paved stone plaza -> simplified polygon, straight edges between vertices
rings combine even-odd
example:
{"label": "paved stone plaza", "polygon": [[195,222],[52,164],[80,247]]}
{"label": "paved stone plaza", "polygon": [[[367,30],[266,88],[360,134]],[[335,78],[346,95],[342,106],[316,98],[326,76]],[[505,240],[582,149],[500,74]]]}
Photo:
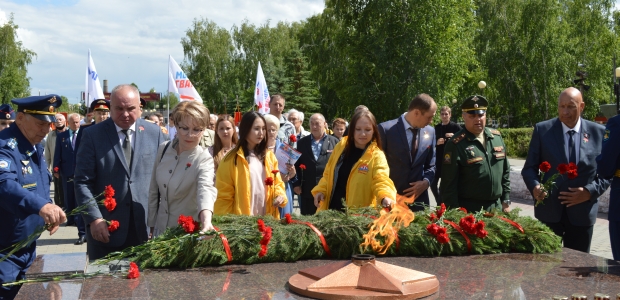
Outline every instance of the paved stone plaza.
{"label": "paved stone plaza", "polygon": [[[37,242],[37,254],[50,254],[61,253],[86,252],[86,244],[77,246],[73,244],[78,239],[76,227],[66,227],[62,226],[53,236],[49,236],[49,233],[44,233]],[[597,221],[594,227],[594,232],[591,249],[591,254],[610,259],[612,259],[608,228],[607,214],[603,213],[599,213]],[[521,215],[534,217],[534,207],[532,199],[512,199],[513,203],[511,207],[514,209],[518,207],[522,210]],[[521,167],[523,166],[524,160],[517,160],[511,159],[510,162],[514,172],[520,172]],[[429,193],[431,205],[437,205],[432,193]],[[299,213],[299,206],[296,199],[294,205],[296,213]]]}

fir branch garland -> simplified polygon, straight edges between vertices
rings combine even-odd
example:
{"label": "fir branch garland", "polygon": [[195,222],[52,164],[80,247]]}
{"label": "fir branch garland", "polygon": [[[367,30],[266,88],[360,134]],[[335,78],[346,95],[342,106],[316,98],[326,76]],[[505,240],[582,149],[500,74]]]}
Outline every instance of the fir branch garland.
{"label": "fir branch garland", "polygon": [[[258,217],[227,215],[213,217],[213,224],[220,230],[206,233],[186,233],[182,227],[169,228],[163,234],[144,244],[111,254],[96,262],[102,264],[114,260],[128,258],[139,263],[142,268],[189,268],[227,264],[228,259],[219,234],[224,234],[228,240],[232,255],[232,264],[249,264],[273,262],[290,262],[299,260],[329,258],[317,234],[305,224],[294,222],[289,224],[286,219],[276,220],[270,217]],[[494,212],[495,215],[478,213],[476,219],[484,222],[488,235],[483,238],[467,233],[471,246],[471,252],[468,252],[466,241],[460,232],[442,221],[449,220],[457,224],[467,213],[458,209],[447,210],[441,217],[433,219],[429,217],[431,210],[427,207],[426,211],[417,213],[415,219],[409,225],[398,230],[398,247],[395,242],[386,250],[385,256],[428,256],[505,253],[510,252],[543,253],[552,253],[561,250],[561,239],[542,223],[530,217],[519,216],[517,208],[509,213]],[[372,249],[362,247],[363,235],[367,233],[374,218],[379,217],[379,212],[374,207],[355,210],[348,209],[345,213],[331,210],[323,211],[313,216],[294,216],[294,220],[311,223],[323,234],[330,250],[332,259],[348,259],[353,254],[365,253],[376,254]],[[446,244],[440,244],[435,237],[426,230],[426,226],[434,222],[441,222],[446,228],[450,241]],[[263,219],[265,226],[272,227],[272,236],[268,245],[268,251],[263,257],[259,257],[263,233],[259,231],[257,223],[258,219]],[[502,216],[519,224],[523,228],[524,234],[508,222],[497,216]]]}

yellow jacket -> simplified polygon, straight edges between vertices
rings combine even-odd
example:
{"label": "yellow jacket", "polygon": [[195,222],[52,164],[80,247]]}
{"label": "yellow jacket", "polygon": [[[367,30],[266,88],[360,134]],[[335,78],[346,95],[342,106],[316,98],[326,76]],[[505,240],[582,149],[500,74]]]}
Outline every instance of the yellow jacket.
{"label": "yellow jacket", "polygon": [[[372,142],[352,169],[347,182],[346,193],[346,205],[351,208],[355,207],[376,206],[378,200],[388,197],[395,201],[396,197],[396,190],[392,181],[389,177],[389,167],[384,153],[378,147],[376,142]],[[320,192],[324,194],[325,199],[316,212],[329,209],[330,198],[334,187],[334,175],[338,161],[346,146],[346,138],[343,138],[335,148],[325,168],[323,176],[316,187],[312,191],[313,196]]]}
{"label": "yellow jacket", "polygon": [[[214,207],[214,214],[219,215],[229,214],[244,215],[251,215],[251,192],[249,166],[247,161],[244,156],[243,150],[240,147],[236,154],[230,152],[222,161],[217,169],[215,186],[218,192]],[[284,184],[279,173],[274,176],[271,172],[273,170],[278,170],[278,162],[274,154],[270,151],[266,151],[265,162],[266,179],[270,177],[274,178],[274,186],[265,186],[266,194],[266,200],[265,207],[266,215],[270,215],[277,219],[280,219],[279,210],[271,204],[276,196],[282,196],[284,200],[280,207],[285,207],[287,203],[287,199]],[[237,155],[237,165],[234,164],[234,155]]]}

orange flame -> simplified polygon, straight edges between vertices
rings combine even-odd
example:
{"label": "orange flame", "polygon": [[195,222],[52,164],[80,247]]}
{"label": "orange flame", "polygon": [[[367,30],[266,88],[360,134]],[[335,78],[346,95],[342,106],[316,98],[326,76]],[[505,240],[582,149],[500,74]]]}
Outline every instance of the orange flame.
{"label": "orange flame", "polygon": [[[414,214],[407,205],[414,202],[414,196],[408,197],[397,195],[396,203],[390,211],[381,210],[381,216],[372,222],[369,232],[363,236],[364,240],[361,246],[366,248],[371,247],[376,254],[385,254],[389,248],[395,241],[397,238],[397,233],[400,228],[409,226],[409,225],[414,219]],[[377,235],[383,236],[385,241],[383,244],[375,239]]]}

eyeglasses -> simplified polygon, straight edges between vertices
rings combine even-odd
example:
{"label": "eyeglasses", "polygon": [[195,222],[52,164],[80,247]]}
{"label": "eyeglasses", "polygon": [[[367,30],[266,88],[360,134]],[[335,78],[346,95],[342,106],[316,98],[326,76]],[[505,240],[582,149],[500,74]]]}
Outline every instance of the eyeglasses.
{"label": "eyeglasses", "polygon": [[178,133],[182,134],[183,135],[201,135],[204,130],[205,129],[191,129],[191,130],[187,127],[178,127]]}

